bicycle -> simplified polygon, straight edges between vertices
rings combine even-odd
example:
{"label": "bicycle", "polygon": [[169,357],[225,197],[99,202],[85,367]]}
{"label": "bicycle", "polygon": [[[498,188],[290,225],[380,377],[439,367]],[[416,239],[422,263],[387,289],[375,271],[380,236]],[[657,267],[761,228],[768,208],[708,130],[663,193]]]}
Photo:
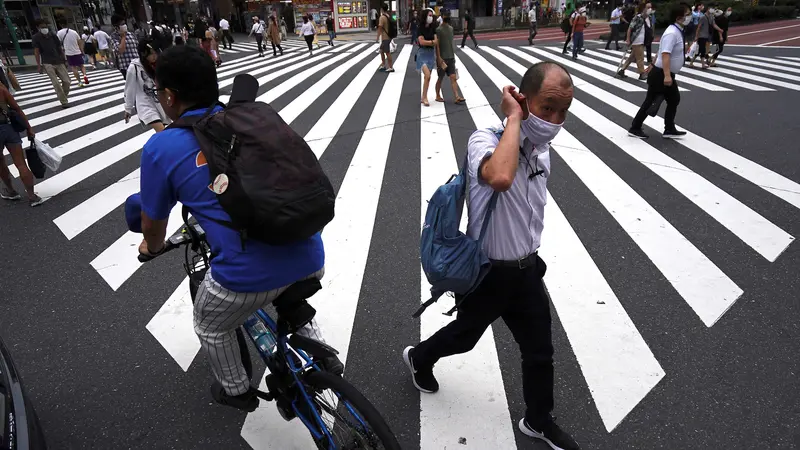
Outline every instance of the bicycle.
{"label": "bicycle", "polygon": [[[273,302],[279,319],[273,320],[264,310],[259,310],[235,331],[247,374],[252,379],[252,363],[244,335],[248,335],[270,372],[266,377],[267,392],[257,391],[256,396],[266,401],[275,401],[280,414],[287,421],[299,418],[309,431],[318,449],[332,450],[347,449],[400,449],[399,443],[380,413],[358,390],[343,378],[325,370],[320,363],[322,359],[336,355],[338,351],[323,343],[295,332],[311,321],[317,311],[305,301],[322,288],[318,279],[310,279],[294,283]],[[201,225],[184,210],[184,225],[167,240],[165,250],[157,256],[140,255],[139,260],[144,263],[176,248],[185,247],[184,268],[190,279],[190,295],[194,303],[199,286],[209,267],[210,248]],[[333,393],[329,402],[322,398],[322,394],[328,391]],[[337,443],[336,437],[343,437],[343,443]]]}

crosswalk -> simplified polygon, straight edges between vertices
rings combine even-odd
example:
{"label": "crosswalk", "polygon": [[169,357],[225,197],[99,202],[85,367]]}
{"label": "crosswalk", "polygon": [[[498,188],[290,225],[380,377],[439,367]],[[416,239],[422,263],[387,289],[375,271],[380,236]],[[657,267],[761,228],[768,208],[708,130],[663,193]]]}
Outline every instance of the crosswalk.
{"label": "crosswalk", "polygon": [[[688,130],[684,140],[662,143],[700,158],[679,161],[655,142],[628,138],[626,130],[639,105],[630,102],[630,92],[643,96],[647,85],[633,77],[614,78],[619,51],[589,50],[577,61],[561,57],[559,48],[492,46],[457,51],[459,79],[467,107],[431,101],[430,108],[418,103],[422,80],[415,70],[413,48],[403,44],[395,55],[395,74],[376,72],[380,59],[372,44],[353,42],[321,47],[309,58],[304,42],[286,41],[284,56],[259,58],[254,43],[236,43],[230,54],[242,53],[217,69],[223,102],[237,73],[250,73],[260,81],[259,100],[268,102],[305,138],[338,187],[336,219],[325,229],[326,271],[323,290],[313,298],[321,329],[344,361],[358,360],[364,348],[352,348],[362,290],[377,252],[395,252],[378,233],[384,198],[410,194],[414,201],[399,206],[416,240],[431,193],[456,170],[470,132],[500,123],[499,93],[504,85],[517,84],[527,67],[539,61],[559,61],[570,70],[577,89],[567,125],[552,144],[559,163],[554,163],[541,253],[548,265],[546,284],[558,317],[605,429],[612,432],[668,373],[620,297],[620,285],[658,283],[670,294],[662,299],[671,308],[692,311],[692,321],[708,329],[723,319],[744,292],[708,242],[697,242],[698,234],[673,221],[676,209],[692,215],[698,226],[716,230],[722,242],[736,242],[742,258],[770,265],[793,243],[794,237],[759,207],[759,200],[737,198],[693,165],[699,160],[753,187],[759,197],[777,197],[786,211],[800,208],[800,183]],[[38,183],[37,191],[47,202],[41,207],[67,241],[108,228],[126,198],[139,190],[138,153],[153,133],[133,119],[126,125],[122,119],[124,85],[117,70],[92,72],[90,86],[71,91],[71,108],[62,110],[44,75],[19,74],[22,90],[15,95],[41,139],[50,143],[65,158],[61,170]],[[455,357],[435,370],[444,389],[435,396],[420,397],[420,449],[443,448],[465,437],[473,448],[514,448],[516,440],[511,413],[495,331],[490,329],[470,354]],[[720,58],[720,67],[706,71],[685,69],[680,76],[685,91],[731,92],[741,90],[767,92],[800,87],[800,58],[733,55]],[[603,268],[579,224],[585,219],[567,206],[575,200],[558,180],[567,172],[592,194],[579,202],[607,218],[608,235],[644,256],[653,281],[627,280],[625,271]],[[188,280],[181,281],[145,327],[183,371],[189,370],[201,348],[192,328]],[[107,284],[109,297],[135,277],[141,266],[136,257],[141,236],[120,228],[113,236],[97,236],[106,246],[98,254],[86,254],[86,267]],[[280,419],[272,405],[264,405],[246,419],[240,434],[255,449],[303,449],[304,429]],[[609,152],[630,162],[680,208],[670,209],[646,196],[608,157]],[[418,338],[426,338],[451,319],[438,313],[451,307],[444,300],[421,318]],[[418,265],[414,275],[420,284],[419,300],[427,300],[429,287]],[[387,175],[400,172],[411,185],[386,184]],[[659,132],[664,128],[663,117],[646,118],[645,125]],[[177,207],[168,219],[171,230],[181,222]],[[401,244],[412,249],[419,243],[412,239]],[[456,415],[460,427],[450,426]]]}

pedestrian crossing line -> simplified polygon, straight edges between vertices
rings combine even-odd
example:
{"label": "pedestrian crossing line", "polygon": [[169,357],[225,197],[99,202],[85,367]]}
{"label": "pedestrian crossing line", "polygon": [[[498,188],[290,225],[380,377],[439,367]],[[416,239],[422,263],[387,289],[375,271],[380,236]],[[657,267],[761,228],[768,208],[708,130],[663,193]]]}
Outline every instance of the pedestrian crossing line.
{"label": "pedestrian crossing line", "polygon": [[[376,73],[375,67],[368,64],[362,67],[359,72],[303,138],[319,159],[325,150],[334,138],[354,107],[357,100],[362,94],[369,82]],[[304,109],[300,109],[304,104],[306,108],[312,103],[302,103],[292,106],[296,101],[284,108],[288,110],[291,105],[291,111],[297,111],[296,116],[300,115]]]}
{"label": "pedestrian crossing line", "polygon": [[[25,100],[39,96],[42,92],[51,93],[53,92],[53,87],[48,78],[46,82],[33,88],[23,85],[23,89],[17,90],[14,96],[17,101]],[[117,80],[124,81],[119,73],[116,73],[101,77],[93,78],[90,84],[83,88],[77,87],[77,83],[72,83],[70,89],[81,90]]]}
{"label": "pedestrian crossing line", "polygon": [[[82,93],[81,94],[69,97],[69,102],[75,102],[97,97],[103,97],[103,99],[107,99],[110,94],[120,93],[124,90],[124,86],[121,82],[112,87],[102,86],[107,88],[102,90],[90,92]],[[61,104],[59,100],[55,100],[35,106],[26,107],[26,114],[33,114],[49,110],[55,108],[61,108]],[[52,97],[56,97],[54,93]]]}
{"label": "pedestrian crossing line", "polygon": [[[305,70],[294,75],[290,78],[259,96],[256,100],[265,103],[270,103],[293,88],[297,86],[314,74],[319,72],[345,59],[353,57],[353,55],[342,53],[319,63]],[[362,44],[355,47],[359,49],[363,48]],[[362,56],[368,53],[363,51]]]}
{"label": "pedestrian crossing line", "polygon": [[[281,75],[287,73],[302,65],[306,65],[316,62],[321,61],[329,49],[322,49],[313,57],[304,59],[300,59],[301,54],[298,52],[287,53],[286,51],[284,55],[265,61],[266,65],[260,66],[258,69],[246,71],[249,75],[256,76],[270,71],[271,70],[286,67],[281,71]],[[222,89],[233,84],[233,77],[219,83],[219,89]],[[259,78],[259,85],[262,85],[266,82]],[[297,64],[299,61],[304,62]]]}
{"label": "pedestrian crossing line", "polygon": [[[120,123],[124,123],[123,118],[123,113],[124,109],[121,97],[118,104],[106,109],[87,115],[79,117],[56,126],[51,127],[40,131],[36,128],[36,136],[42,141],[47,141],[50,139],[81,128],[86,126],[93,125],[110,117],[118,116]],[[94,140],[97,133],[105,133],[106,127],[100,127],[96,128],[92,127],[91,131],[80,138],[86,140]],[[113,135],[119,131],[111,131],[106,137]],[[137,122],[132,116],[131,123]],[[63,149],[64,145],[58,147]],[[99,138],[94,141],[99,141]]]}
{"label": "pedestrian crossing line", "polygon": [[120,205],[131,195],[139,191],[140,187],[140,169],[136,168],[131,174],[124,177],[117,182],[110,185],[87,200],[55,219],[54,222],[69,241],[76,236],[101,219]]}
{"label": "pedestrian crossing line", "polygon": [[[142,263],[138,261],[139,246],[142,241],[142,234],[126,231],[121,237],[107,248],[90,263],[96,271],[109,285],[115,291],[141,267]],[[168,218],[167,230],[177,230],[183,222],[181,211],[182,207],[179,202],[172,210]]]}
{"label": "pedestrian crossing line", "polygon": [[[777,57],[783,60],[795,61],[800,62],[800,57],[793,57],[783,56],[779,56]],[[751,55],[738,55],[736,56],[741,56],[752,57]],[[788,64],[796,65],[798,64],[790,63]]]}
{"label": "pedestrian crossing line", "polygon": [[[21,90],[18,92],[25,92],[29,89],[52,88],[52,83],[47,75],[41,75],[40,77],[32,80],[30,82],[26,81],[20,81]],[[91,86],[96,77],[99,80],[103,80],[109,78],[122,78],[120,73],[117,71],[113,71],[106,74],[104,73],[95,77],[91,77],[89,86]],[[80,89],[78,81],[76,81],[74,77],[70,72],[69,77],[71,89]]]}
{"label": "pedestrian crossing line", "polygon": [[[665,375],[660,365],[555,201],[548,190],[548,199],[545,209],[545,224],[540,252],[548,265],[545,284],[588,385],[599,414],[609,433],[617,426]],[[516,85],[474,50],[467,50],[467,54],[495,84],[498,91],[505,85]],[[556,138],[564,134],[555,150],[582,148],[587,157],[597,157],[563,129]],[[478,122],[479,117],[473,116],[477,128],[485,128],[497,124],[501,119],[495,115],[493,119],[487,117],[484,122]],[[574,273],[581,273],[580,283],[576,282]],[[486,99],[480,95],[478,101]],[[469,96],[478,95],[473,91]]]}
{"label": "pedestrian crossing line", "polygon": [[[770,262],[774,262],[792,241],[793,237],[689,168],[637,138],[628,138],[626,129],[614,123],[575,98],[570,106],[570,113],[582,121],[669,184]],[[508,66],[522,76],[527,68],[510,60],[514,66]],[[515,54],[533,64],[541,61],[531,57],[527,57],[519,51],[511,49]],[[687,274],[676,273],[671,275],[665,272],[667,279],[678,279]],[[704,297],[710,294],[699,291],[695,297]],[[684,288],[685,293],[689,294],[690,290]]]}
{"label": "pedestrian crossing line", "polygon": [[[684,137],[674,141],[690,150],[704,157],[796,207],[800,209],[800,184],[793,181],[708,140],[703,138],[680,126],[676,126],[678,130],[688,132]],[[608,92],[596,86],[586,83],[581,83],[574,85],[583,91],[631,118],[637,114],[639,107],[622,98]],[[657,131],[664,130],[664,120],[661,116],[651,117],[647,116],[643,124]],[[574,80],[578,78],[573,76]]]}
{"label": "pedestrian crossing line", "polygon": [[[582,65],[575,62],[568,58],[559,58],[558,62],[563,65],[585,74],[599,81],[604,82],[627,92],[645,92],[646,89],[608,75]],[[488,47],[482,47],[481,50],[495,57],[502,57],[502,54],[496,50]],[[543,50],[524,47],[524,50],[550,56]],[[499,47],[506,51],[512,49],[507,46]]]}
{"label": "pedestrian crossing line", "polygon": [[[325,92],[349,70],[357,64],[362,61],[365,56],[369,56],[370,52],[363,52],[354,55],[351,59],[339,65],[317,82],[313,84],[279,112],[279,114],[286,123],[290,124],[306,110],[311,103],[317,99]],[[346,116],[350,112],[336,110],[337,113]],[[373,61],[376,65],[380,59],[380,56],[374,56]],[[365,70],[373,65],[371,61],[364,68]],[[345,95],[346,90],[338,96]],[[368,79],[362,85],[366,86]]]}
{"label": "pedestrian crossing line", "polygon": [[[447,448],[462,437],[474,448],[487,449],[516,448],[513,426],[498,427],[497,424],[512,424],[492,326],[490,325],[469,354],[453,355],[442,361],[436,366],[436,376],[442,388],[436,395],[420,393],[420,449],[438,449]],[[444,103],[432,101],[429,107],[420,104],[420,169],[421,189],[420,204],[421,208],[420,229],[424,226],[428,200],[438,187],[453,174],[458,172],[461,165],[456,159]],[[420,317],[420,339],[425,340],[452,321],[452,317],[443,315],[450,307],[447,301],[441,301],[431,306],[427,312]],[[479,104],[488,104],[466,68],[463,64],[459,69],[459,84],[465,97]],[[421,267],[421,303],[431,298],[430,286]],[[465,207],[461,222],[461,229],[466,229],[467,220]],[[456,415],[460,426],[454,428],[451,422]],[[419,74],[420,93],[424,82],[424,76]],[[483,120],[486,116],[479,112],[476,120]],[[489,119],[496,125],[497,119]]]}
{"label": "pedestrian crossing line", "polygon": [[749,64],[756,66],[775,69],[776,70],[788,72],[796,74],[800,74],[800,67],[795,68],[788,65],[784,65],[774,64],[776,62],[783,62],[773,59],[772,58],[772,63],[767,62],[763,62],[760,60],[754,60],[747,58],[734,57],[730,56],[727,56],[724,58],[725,62],[729,61],[733,61],[738,63]]}
{"label": "pedestrian crossing line", "polygon": [[[617,76],[617,65],[613,65],[599,61],[589,57],[584,56],[578,60],[580,61],[600,67],[612,73],[609,76],[616,78]],[[548,57],[559,62],[561,59],[561,49],[553,47],[544,47],[548,50],[554,53],[556,55],[548,55]],[[630,77],[629,80],[634,83],[647,83],[647,80],[638,80],[638,72],[632,67],[627,68],[632,72],[636,73],[637,77]],[[687,88],[679,87],[679,91],[689,91]],[[510,51],[514,48],[509,47],[505,47],[504,50]],[[582,54],[587,56],[588,50]],[[619,62],[619,58],[617,58],[617,63]]]}
{"label": "pedestrian crossing line", "polygon": [[[57,98],[56,92],[50,84],[47,87],[42,89],[37,92],[19,96],[15,95],[15,99],[20,106],[31,105],[40,102]],[[94,92],[105,87],[117,85],[124,85],[124,80],[120,77],[114,77],[83,88],[79,88],[74,90],[70,89],[70,94],[81,94],[89,92]]]}
{"label": "pedestrian crossing line", "polygon": [[[739,64],[732,62],[734,58],[726,58],[724,65],[725,68],[730,68],[739,69],[744,71],[762,74],[793,81],[800,81],[800,76],[792,75],[772,70],[763,69],[749,65]],[[741,73],[741,77],[751,76],[746,73]],[[722,67],[716,67],[712,69],[719,71]],[[794,85],[798,88],[794,90],[800,90],[800,86]],[[766,63],[759,63],[760,66]]]}
{"label": "pedestrian crossing line", "polygon": [[149,130],[145,132],[92,157],[70,168],[42,181],[36,185],[37,192],[42,199],[46,201],[124,158],[140,150],[154,132]]}
{"label": "pedestrian crossing line", "polygon": [[[710,69],[704,70],[697,68],[693,69],[685,65],[683,69],[678,75],[678,81],[685,74],[695,77],[706,78],[722,82],[728,84],[756,91],[774,91],[774,89],[769,88],[732,78],[719,75],[720,74],[726,74],[735,77],[745,78],[749,81],[755,81],[767,84],[775,85],[781,87],[786,87],[790,89],[800,88],[799,86],[754,75],[746,74],[717,67]],[[622,52],[608,51],[617,53],[621,56]]]}
{"label": "pedestrian crossing line", "polygon": [[[315,318],[329,344],[337,349],[347,372],[347,359],[356,311],[372,238],[382,184],[399,105],[405,73],[411,53],[410,48],[406,46],[397,58],[397,72],[389,74],[378,98],[337,195],[337,215],[325,228],[322,235],[325,241],[326,273],[322,280],[324,288],[310,299],[317,311]],[[276,407],[264,401],[256,412],[248,414],[240,435],[255,449],[300,450],[307,448],[308,431],[298,421],[288,422],[281,419]],[[260,388],[266,388],[263,379]]]}
{"label": "pedestrian crossing line", "polygon": [[[734,55],[738,58],[747,59],[749,63],[751,61],[763,61],[777,63],[782,63],[787,67],[796,68],[794,67],[800,68],[800,59],[797,60],[785,59],[789,57],[776,57],[781,59],[772,58],[764,57],[753,55],[747,55],[741,54],[739,55]],[[724,55],[723,60],[728,59],[728,55]]]}
{"label": "pedestrian crossing line", "polygon": [[[681,75],[681,84],[686,84],[717,92],[729,92],[733,90],[731,89],[691,78]],[[620,59],[607,54],[592,50],[588,50],[584,53],[592,56],[609,61],[618,63]],[[633,66],[629,66],[627,71],[638,74],[636,70]],[[560,50],[551,47],[547,49],[553,51]],[[593,60],[590,57],[585,59],[589,62]],[[646,84],[647,80],[640,80]],[[679,87],[679,89],[683,91],[684,89]]]}
{"label": "pedestrian crossing line", "polygon": [[186,277],[148,323],[145,327],[178,364],[184,372],[187,372],[201,347],[199,339],[194,331],[193,320],[193,305],[190,293],[189,278]]}
{"label": "pedestrian crossing line", "polygon": [[[710,327],[727,311],[743,291],[687,239],[598,158],[583,172],[578,168],[570,166],[609,212],[696,313],[706,326]],[[501,55],[500,61],[522,77],[527,68],[505,56]],[[588,107],[582,109],[583,103],[574,98],[569,110],[587,113]],[[681,179],[670,173],[670,179],[676,182]],[[560,134],[554,139],[554,144],[560,144]],[[592,128],[603,124],[591,123]],[[702,192],[706,196],[712,192]],[[647,157],[653,157],[653,151]],[[570,159],[564,157],[568,164]],[[598,114],[594,118],[603,117]],[[685,182],[684,187],[690,186]],[[581,82],[579,78],[573,80]]]}
{"label": "pedestrian crossing line", "polygon": [[58,120],[77,115],[93,108],[115,102],[122,102],[121,98],[108,96],[103,98],[70,106],[69,108],[53,112],[49,114],[32,118],[29,118],[30,125],[34,127]]}

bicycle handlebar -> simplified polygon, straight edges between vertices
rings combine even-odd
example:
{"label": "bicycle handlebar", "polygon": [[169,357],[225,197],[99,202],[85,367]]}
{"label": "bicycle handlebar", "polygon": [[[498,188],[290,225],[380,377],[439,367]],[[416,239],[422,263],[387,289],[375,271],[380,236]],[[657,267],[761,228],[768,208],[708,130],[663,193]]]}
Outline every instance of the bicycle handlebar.
{"label": "bicycle handlebar", "polygon": [[[138,259],[141,263],[151,261],[157,257],[182,246],[190,245],[194,243],[194,235],[201,241],[205,241],[205,232],[197,221],[193,217],[189,219],[189,224],[185,224],[177,231],[166,240],[165,246],[164,250],[156,255],[146,255],[139,252]],[[190,226],[192,230],[189,229]]]}

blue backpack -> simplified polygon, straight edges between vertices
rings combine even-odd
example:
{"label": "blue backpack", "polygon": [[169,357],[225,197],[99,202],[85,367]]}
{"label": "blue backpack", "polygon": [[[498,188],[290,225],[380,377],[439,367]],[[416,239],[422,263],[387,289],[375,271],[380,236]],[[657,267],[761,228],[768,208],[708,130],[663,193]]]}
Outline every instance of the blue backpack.
{"label": "blue backpack", "polygon": [[[431,298],[423,304],[413,315],[416,319],[431,305],[447,292],[468,296],[478,286],[490,269],[491,263],[480,248],[491,216],[497,201],[498,192],[494,192],[490,199],[478,241],[474,240],[459,230],[460,223],[468,185],[468,161],[466,157],[458,175],[453,175],[447,182],[436,190],[428,204],[420,242],[420,251],[422,267],[431,286]],[[462,298],[446,315],[450,316],[464,299]]]}

